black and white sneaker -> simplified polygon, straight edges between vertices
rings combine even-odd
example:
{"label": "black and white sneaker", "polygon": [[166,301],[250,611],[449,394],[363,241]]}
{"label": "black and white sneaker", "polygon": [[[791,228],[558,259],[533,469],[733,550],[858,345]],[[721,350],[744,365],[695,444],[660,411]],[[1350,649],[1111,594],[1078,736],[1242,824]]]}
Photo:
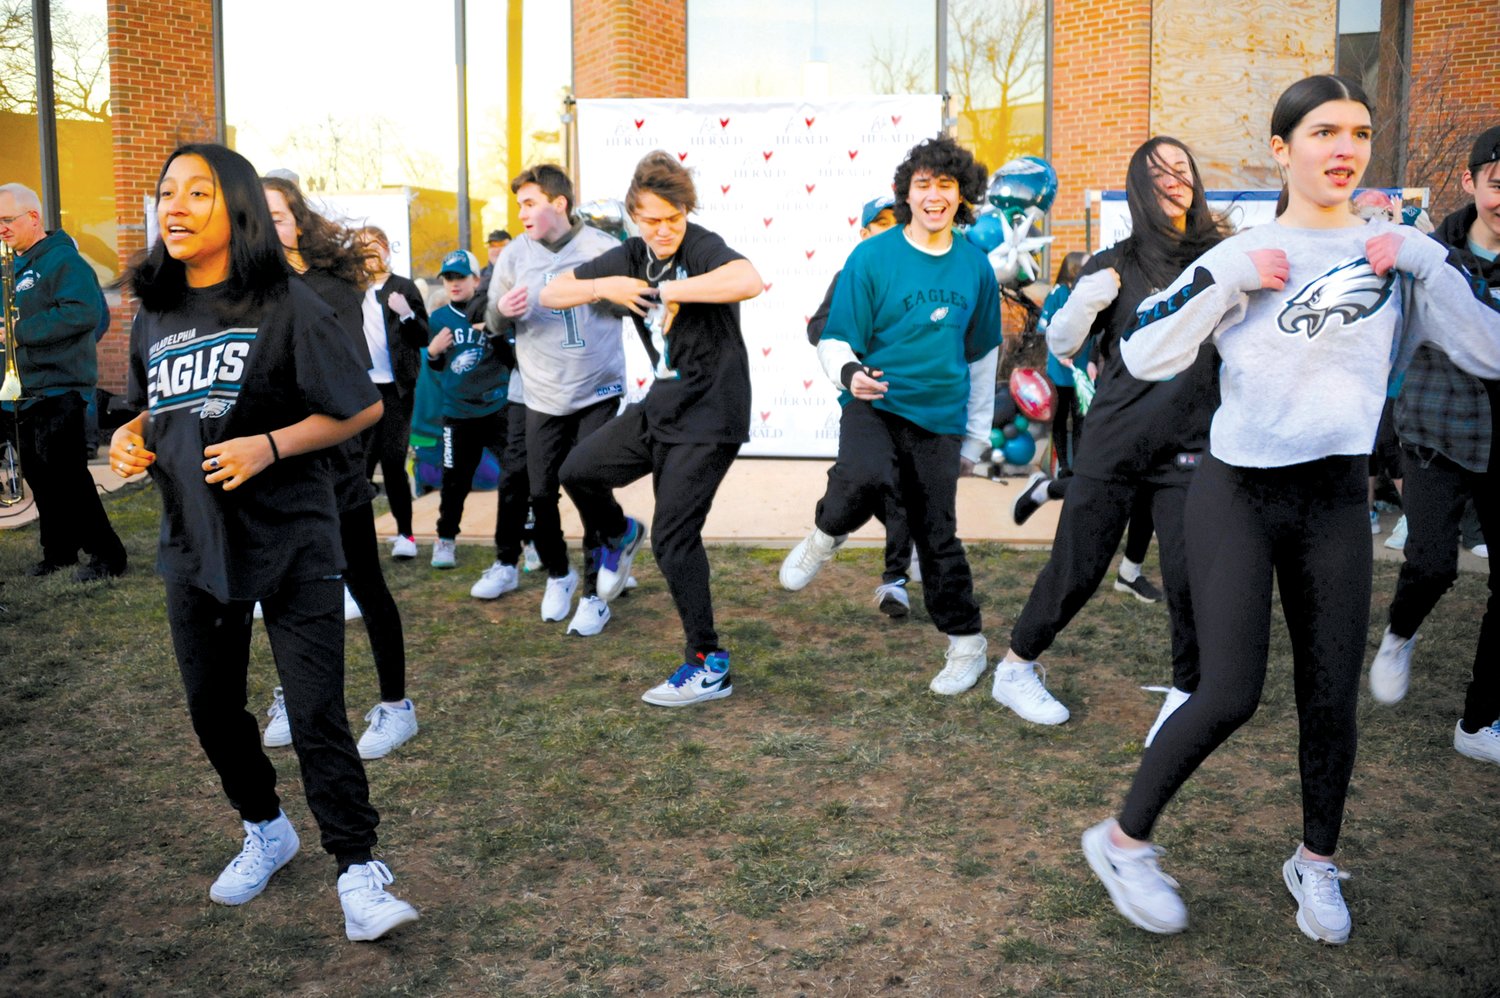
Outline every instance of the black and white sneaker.
{"label": "black and white sneaker", "polygon": [[902,619],[908,616],[910,609],[910,602],[906,587],[907,580],[903,578],[879,586],[874,593],[880,612],[893,619]]}
{"label": "black and white sneaker", "polygon": [[1143,603],[1152,604],[1161,601],[1164,594],[1143,575],[1138,575],[1135,580],[1128,581],[1118,574],[1113,586],[1116,591],[1130,594]]}
{"label": "black and white sneaker", "polygon": [[1023,485],[1019,494],[1013,502],[1012,511],[1013,519],[1016,525],[1022,525],[1042,506],[1046,499],[1038,500],[1032,497],[1039,484],[1050,483],[1050,478],[1044,473],[1039,471],[1032,474]]}

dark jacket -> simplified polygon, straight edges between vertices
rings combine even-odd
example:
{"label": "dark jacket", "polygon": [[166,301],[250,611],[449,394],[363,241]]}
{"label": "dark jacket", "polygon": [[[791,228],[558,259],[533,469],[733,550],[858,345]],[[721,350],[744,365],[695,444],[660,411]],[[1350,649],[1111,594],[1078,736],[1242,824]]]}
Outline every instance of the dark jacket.
{"label": "dark jacket", "polygon": [[[1485,472],[1493,463],[1494,420],[1500,409],[1500,382],[1481,380],[1457,368],[1439,348],[1425,344],[1417,348],[1407,368],[1400,393],[1395,404],[1395,427],[1403,445],[1437,451],[1459,466],[1475,472]],[[1467,236],[1477,217],[1477,209],[1473,204],[1446,217],[1433,235],[1449,248],[1449,264],[1468,275],[1471,282],[1487,282],[1486,292],[1500,312],[1500,300],[1495,297],[1500,286],[1500,263],[1485,260],[1470,252]]]}
{"label": "dark jacket", "polygon": [[75,391],[87,395],[93,391],[98,377],[94,335],[102,320],[104,300],[95,274],[65,231],[51,232],[15,260],[18,353],[17,363],[23,390],[29,398]]}
{"label": "dark jacket", "polygon": [[[428,313],[422,296],[415,283],[408,278],[392,274],[376,293],[376,301],[381,304],[393,374],[399,395],[404,398],[413,392],[421,366],[421,353],[429,343]],[[398,291],[406,298],[413,311],[410,319],[403,321],[389,305],[390,294]]]}

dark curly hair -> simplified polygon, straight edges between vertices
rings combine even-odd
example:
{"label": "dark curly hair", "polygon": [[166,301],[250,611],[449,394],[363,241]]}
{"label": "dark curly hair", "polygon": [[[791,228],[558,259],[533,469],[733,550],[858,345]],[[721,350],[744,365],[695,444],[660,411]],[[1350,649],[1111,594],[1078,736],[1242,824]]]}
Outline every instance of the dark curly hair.
{"label": "dark curly hair", "polygon": [[895,171],[893,186],[896,198],[894,212],[897,224],[906,225],[912,220],[912,211],[907,201],[913,176],[919,173],[927,173],[936,178],[946,176],[957,181],[962,200],[954,220],[956,225],[969,225],[975,221],[974,205],[982,202],[988,187],[988,171],[984,164],[977,162],[972,154],[949,136],[940,135],[915,145]]}
{"label": "dark curly hair", "polygon": [[313,211],[297,184],[279,177],[261,177],[261,184],[266,191],[275,190],[285,198],[299,232],[296,250],[309,269],[321,270],[360,289],[365,288],[370,279],[365,252],[359,243],[356,231],[345,227]]}
{"label": "dark curly hair", "polygon": [[627,190],[625,201],[627,211],[632,214],[638,209],[641,195],[645,193],[653,194],[680,210],[684,215],[691,214],[697,207],[697,195],[690,172],[684,168],[675,156],[662,150],[654,150],[640,160]]}

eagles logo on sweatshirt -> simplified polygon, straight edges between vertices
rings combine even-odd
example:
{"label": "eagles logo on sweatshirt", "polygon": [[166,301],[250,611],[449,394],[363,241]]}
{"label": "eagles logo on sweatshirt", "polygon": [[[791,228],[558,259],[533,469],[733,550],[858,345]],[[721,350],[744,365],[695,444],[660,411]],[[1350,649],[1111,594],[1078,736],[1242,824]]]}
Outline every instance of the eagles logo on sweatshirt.
{"label": "eagles logo on sweatshirt", "polygon": [[1318,336],[1336,315],[1343,326],[1348,326],[1379,311],[1390,298],[1395,282],[1395,272],[1390,270],[1384,277],[1376,275],[1368,260],[1362,257],[1340,263],[1302,288],[1287,301],[1277,320],[1280,330],[1290,335],[1304,334],[1310,340]]}

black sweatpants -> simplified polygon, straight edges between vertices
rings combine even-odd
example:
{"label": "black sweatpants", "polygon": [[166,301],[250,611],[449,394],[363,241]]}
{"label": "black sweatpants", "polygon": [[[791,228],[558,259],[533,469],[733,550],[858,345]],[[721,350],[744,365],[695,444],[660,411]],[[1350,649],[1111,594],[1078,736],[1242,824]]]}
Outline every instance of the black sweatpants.
{"label": "black sweatpants", "polygon": [[[285,583],[276,593],[261,600],[266,627],[283,691],[308,804],[319,826],[323,848],[337,859],[340,869],[370,860],[380,816],[370,802],[365,773],[347,720],[344,696],[344,624],[342,610],[342,581],[334,578]],[[231,803],[245,821],[260,822],[276,818],[282,805],[275,789],[276,770],[261,747],[258,721],[246,708],[253,601],[223,603],[196,587],[166,580],[168,618],[193,728]]]}
{"label": "black sweatpants", "polygon": [[382,701],[399,702],[405,698],[406,661],[402,620],[396,604],[384,579],[372,505],[368,502],[340,514],[341,541],[347,565],[344,580],[360,610],[370,640]]}
{"label": "black sweatpants", "polygon": [[655,508],[649,536],[654,558],[668,585],[685,631],[685,660],[721,649],[714,624],[708,559],[702,541],[702,529],[716,492],[739,450],[739,443],[668,443],[653,438],[641,404],[633,404],[601,428],[577,443],[560,468],[560,482],[582,516],[605,541],[619,538],[627,529],[626,519],[611,491],[651,474]]}
{"label": "black sweatpants", "polygon": [[[88,466],[85,438],[86,398],[75,391],[42,398],[20,411],[18,447],[24,478],[35,501],[43,559],[57,566],[76,563],[80,550],[103,562],[124,567],[127,553],[109,521]],[[0,418],[13,425],[16,416],[6,411]]]}
{"label": "black sweatpants", "polygon": [[[1457,577],[1459,534],[1467,498],[1472,498],[1484,537],[1500,539],[1500,492],[1491,473],[1474,473],[1425,448],[1420,450],[1403,448],[1404,485],[1403,502],[1408,528],[1404,562],[1390,608],[1389,629],[1404,638],[1413,635]],[[1489,574],[1489,597],[1481,628],[1463,713],[1464,727],[1471,732],[1494,722],[1500,715],[1500,599],[1496,594],[1496,578],[1493,569]]]}
{"label": "black sweatpants", "polygon": [[472,488],[472,478],[486,447],[499,457],[501,471],[498,488],[495,542],[497,561],[516,566],[521,556],[529,490],[525,440],[526,408],[518,404],[507,404],[495,413],[471,419],[443,419],[443,476],[437,532],[440,538],[453,539],[458,536],[465,501]]}
{"label": "black sweatpants", "polygon": [[412,536],[412,495],[407,470],[411,422],[414,402],[414,392],[408,392],[404,397],[394,383],[377,384],[384,406],[381,418],[375,425],[366,455],[366,476],[372,478],[378,465],[382,473],[385,493],[400,537]]}
{"label": "black sweatpants", "polygon": [[[913,542],[906,512],[900,497],[893,488],[886,494],[885,501],[874,513],[885,529],[886,537],[882,583],[890,583],[909,578],[912,547]],[[894,483],[894,471],[892,477]]]}
{"label": "black sweatpants", "polygon": [[[525,421],[527,469],[530,486],[530,504],[534,516],[533,537],[538,557],[551,578],[565,578],[570,566],[559,513],[560,487],[559,473],[565,459],[577,443],[608,423],[618,410],[618,399],[611,398],[566,415],[551,415],[528,408]],[[597,532],[586,519],[583,524],[583,544],[585,560],[585,597],[596,593],[597,571],[595,552],[602,542]]]}
{"label": "black sweatpants", "polygon": [[1366,506],[1367,457],[1331,457],[1288,467],[1265,469],[1235,468],[1209,457],[1194,475],[1186,510],[1187,554],[1202,666],[1198,691],[1166,721],[1145,754],[1119,820],[1126,835],[1147,840],[1159,814],[1197,767],[1257,710],[1267,669],[1273,574],[1291,638],[1298,719],[1304,843],[1313,852],[1330,856],[1336,850],[1356,747],[1356,700],[1368,629],[1372,558]]}
{"label": "black sweatpants", "polygon": [[[1160,558],[1171,629],[1173,686],[1191,693],[1199,683],[1199,655],[1184,536],[1184,514],[1188,485],[1106,481],[1075,473],[1071,476],[1048,563],[1040,573],[1011,633],[1010,646],[1024,660],[1035,661],[1051,646],[1056,637],[1091,598],[1106,575],[1128,523],[1133,534],[1142,509],[1159,526]],[[1144,531],[1148,542],[1152,531]]]}
{"label": "black sweatpants", "polygon": [[845,405],[841,415],[838,459],[828,473],[828,486],[816,509],[815,525],[827,535],[843,536],[859,528],[884,507],[886,493],[894,489],[906,511],[909,527],[917,548],[922,577],[924,605],[937,628],[947,635],[969,635],[981,632],[981,614],[973,593],[971,572],[956,531],[956,499],[961,440],[958,436],[934,434],[899,416],[874,408],[871,404],[854,398]]}

